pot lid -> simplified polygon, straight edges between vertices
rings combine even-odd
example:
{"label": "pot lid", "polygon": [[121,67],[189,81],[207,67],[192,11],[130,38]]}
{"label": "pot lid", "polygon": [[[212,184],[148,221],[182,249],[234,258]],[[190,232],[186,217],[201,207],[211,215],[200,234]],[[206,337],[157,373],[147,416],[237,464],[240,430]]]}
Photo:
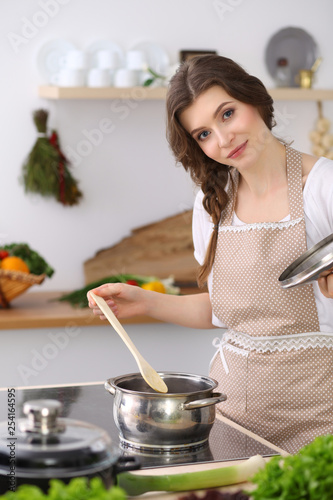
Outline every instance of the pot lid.
{"label": "pot lid", "polygon": [[302,285],[310,283],[318,279],[322,273],[332,268],[333,264],[333,234],[332,234],[322,240],[304,253],[289,266],[284,271],[279,278],[282,288],[290,288],[298,285]]}
{"label": "pot lid", "polygon": [[63,404],[55,400],[40,399],[26,402],[23,407],[23,411],[27,417],[26,419],[19,419],[15,422],[8,421],[0,423],[0,471],[7,471],[14,465],[16,472],[21,475],[44,477],[56,477],[68,475],[79,470],[81,475],[110,466],[118,460],[119,453],[112,444],[111,439],[106,431],[94,425],[72,419],[58,417]]}

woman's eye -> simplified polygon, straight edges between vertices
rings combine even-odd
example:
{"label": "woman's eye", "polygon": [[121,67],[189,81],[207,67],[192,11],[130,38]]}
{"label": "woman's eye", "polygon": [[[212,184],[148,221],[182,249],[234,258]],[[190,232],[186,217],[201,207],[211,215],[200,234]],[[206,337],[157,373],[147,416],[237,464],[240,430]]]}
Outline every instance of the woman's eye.
{"label": "woman's eye", "polygon": [[224,120],[229,119],[232,115],[234,111],[231,109],[226,111],[225,111],[222,116]]}
{"label": "woman's eye", "polygon": [[198,141],[206,139],[210,133],[209,131],[205,131],[201,132],[198,136],[198,140],[200,140]]}

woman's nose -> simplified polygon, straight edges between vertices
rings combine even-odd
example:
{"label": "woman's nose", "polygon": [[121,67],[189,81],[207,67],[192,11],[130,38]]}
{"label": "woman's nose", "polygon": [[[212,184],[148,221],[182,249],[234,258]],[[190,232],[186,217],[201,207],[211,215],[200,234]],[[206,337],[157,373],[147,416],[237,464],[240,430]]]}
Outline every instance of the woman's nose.
{"label": "woman's nose", "polygon": [[217,134],[217,140],[219,148],[222,149],[222,148],[230,146],[231,140],[231,135],[224,132],[219,131]]}

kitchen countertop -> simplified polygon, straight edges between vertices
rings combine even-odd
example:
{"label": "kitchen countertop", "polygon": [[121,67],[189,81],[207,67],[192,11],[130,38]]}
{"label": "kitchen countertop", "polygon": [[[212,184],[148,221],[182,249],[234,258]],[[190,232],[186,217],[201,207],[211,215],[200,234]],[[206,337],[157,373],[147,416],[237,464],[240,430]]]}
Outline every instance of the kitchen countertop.
{"label": "kitchen countertop", "polygon": [[[15,419],[23,417],[23,403],[28,400],[39,399],[56,399],[62,402],[63,406],[61,416],[91,423],[105,429],[109,434],[113,442],[120,450],[120,455],[129,456],[135,455],[141,463],[142,469],[135,473],[144,474],[158,474],[188,472],[226,466],[242,461],[254,455],[259,454],[267,458],[278,453],[277,451],[254,438],[229,425],[220,419],[218,415],[211,431],[208,443],[197,450],[178,453],[141,454],[140,451],[134,450],[122,449],[119,441],[118,432],[113,419],[113,397],[104,389],[104,381],[73,385],[23,387],[15,389],[16,398],[15,405]],[[0,421],[7,420],[7,389],[0,389]],[[168,493],[148,494],[152,498],[174,499],[184,496],[185,492],[172,494]],[[245,483],[218,490],[236,491],[245,486]]]}
{"label": "kitchen countertop", "polygon": [[[78,326],[105,326],[106,323],[93,315],[92,311],[88,308],[77,308],[73,307],[68,303],[54,300],[65,294],[63,292],[30,292],[21,295],[13,300],[8,309],[0,308],[0,329],[22,329],[37,328],[60,327],[68,326],[73,323]],[[139,316],[126,320],[122,320],[122,323],[152,323],[158,321],[145,316]]]}
{"label": "kitchen countertop", "polygon": [[[10,303],[10,307],[6,309],[0,307],[0,330],[58,327],[69,326],[72,322],[77,326],[105,326],[106,322],[101,320],[93,315],[92,311],[88,308],[77,308],[72,306],[68,303],[55,300],[65,294],[65,292],[49,291],[51,292],[27,292],[16,298]],[[147,316],[137,316],[133,318],[121,320],[123,324],[144,323],[159,323],[159,321]],[[181,294],[189,294],[198,293],[198,288],[183,288]]]}

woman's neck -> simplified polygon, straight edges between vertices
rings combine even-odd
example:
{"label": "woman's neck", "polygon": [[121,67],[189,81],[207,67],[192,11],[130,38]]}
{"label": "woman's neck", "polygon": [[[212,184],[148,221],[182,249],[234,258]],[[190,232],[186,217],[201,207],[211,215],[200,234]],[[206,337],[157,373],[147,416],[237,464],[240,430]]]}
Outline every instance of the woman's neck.
{"label": "woman's neck", "polygon": [[236,200],[235,211],[239,219],[247,223],[262,222],[269,222],[281,220],[289,214],[288,188],[286,166],[286,159],[285,146],[275,139],[261,154],[258,162],[244,172],[240,173],[239,182]]}
{"label": "woman's neck", "polygon": [[243,172],[240,172],[239,185],[239,189],[244,192],[248,191],[254,197],[261,198],[267,196],[271,192],[276,190],[287,184],[286,161],[286,157],[285,146],[272,136],[272,138],[266,146],[261,151],[255,164],[249,169]]}

